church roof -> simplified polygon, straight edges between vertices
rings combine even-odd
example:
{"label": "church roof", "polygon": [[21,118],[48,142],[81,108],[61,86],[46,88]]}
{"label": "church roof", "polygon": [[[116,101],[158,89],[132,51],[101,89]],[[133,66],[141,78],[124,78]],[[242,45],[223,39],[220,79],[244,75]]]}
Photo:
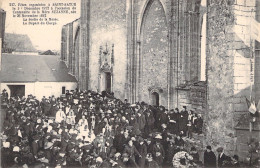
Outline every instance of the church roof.
{"label": "church roof", "polygon": [[58,57],[52,55],[50,56],[43,55],[45,56],[24,55],[2,54],[2,59],[0,75],[0,81],[4,83],[11,82],[37,82],[35,81],[44,82],[77,82],[74,76],[73,76],[68,73],[68,69],[64,62],[60,61]]}
{"label": "church roof", "polygon": [[39,55],[55,55],[55,53],[50,50],[48,50],[44,52]]}

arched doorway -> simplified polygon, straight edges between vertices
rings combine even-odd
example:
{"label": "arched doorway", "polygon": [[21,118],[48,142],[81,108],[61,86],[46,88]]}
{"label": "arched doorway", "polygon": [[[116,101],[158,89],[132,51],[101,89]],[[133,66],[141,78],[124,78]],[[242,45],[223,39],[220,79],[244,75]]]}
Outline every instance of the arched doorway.
{"label": "arched doorway", "polygon": [[159,94],[157,92],[153,92],[151,95],[152,100],[152,104],[155,106],[159,106]]}
{"label": "arched doorway", "polygon": [[112,76],[111,72],[102,72],[101,75],[100,91],[103,91],[112,92]]}
{"label": "arched doorway", "polygon": [[111,79],[111,73],[109,72],[105,72],[105,89],[107,92],[111,92],[112,88],[111,90],[111,85],[112,79],[111,81],[112,77]]}

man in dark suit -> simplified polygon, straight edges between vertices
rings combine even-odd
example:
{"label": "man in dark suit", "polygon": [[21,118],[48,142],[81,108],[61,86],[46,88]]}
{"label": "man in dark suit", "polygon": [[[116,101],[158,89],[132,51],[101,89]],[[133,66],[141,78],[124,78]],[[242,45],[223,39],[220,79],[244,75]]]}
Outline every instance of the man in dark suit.
{"label": "man in dark suit", "polygon": [[165,152],[163,146],[160,142],[161,138],[162,139],[161,135],[158,135],[154,138],[156,139],[156,143],[153,145],[152,149],[152,153],[154,160],[159,164],[157,165],[161,166],[163,165],[163,161],[165,157]]}
{"label": "man in dark suit", "polygon": [[2,92],[3,100],[5,102],[9,101],[8,100],[8,94],[5,88]]}
{"label": "man in dark suit", "polygon": [[223,147],[219,147],[217,150],[218,154],[218,167],[225,167],[225,163],[229,162],[231,159],[230,157],[224,154],[224,150]]}
{"label": "man in dark suit", "polygon": [[207,167],[216,167],[216,157],[214,153],[211,148],[211,146],[207,146],[206,149],[206,151],[204,153],[204,166]]}
{"label": "man in dark suit", "polygon": [[138,152],[139,152],[141,156],[142,157],[138,158],[137,162],[140,167],[144,167],[145,165],[145,161],[147,153],[147,147],[145,143],[144,144],[144,139],[140,137],[139,140],[139,145],[137,146],[138,148]]}
{"label": "man in dark suit", "polygon": [[155,120],[151,110],[150,109],[146,109],[146,106],[145,109],[145,117],[146,121],[145,128],[145,135],[149,135],[152,131],[153,129]]}

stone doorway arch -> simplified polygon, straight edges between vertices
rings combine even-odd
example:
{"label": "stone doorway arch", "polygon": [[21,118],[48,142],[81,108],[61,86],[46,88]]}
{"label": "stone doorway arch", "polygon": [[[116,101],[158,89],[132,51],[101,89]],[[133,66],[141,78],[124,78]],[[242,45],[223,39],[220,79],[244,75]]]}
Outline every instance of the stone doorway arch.
{"label": "stone doorway arch", "polygon": [[152,105],[157,106],[161,105],[159,104],[160,98],[159,94],[157,92],[153,92],[151,95],[151,97]]}

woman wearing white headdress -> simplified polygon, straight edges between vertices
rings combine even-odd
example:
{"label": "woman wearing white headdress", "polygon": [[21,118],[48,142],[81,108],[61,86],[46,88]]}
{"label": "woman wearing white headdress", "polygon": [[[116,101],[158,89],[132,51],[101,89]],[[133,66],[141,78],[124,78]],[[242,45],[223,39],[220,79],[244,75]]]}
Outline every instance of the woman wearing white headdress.
{"label": "woman wearing white headdress", "polygon": [[64,111],[61,110],[63,109],[59,109],[56,113],[56,116],[55,120],[57,123],[61,123],[62,121],[66,120],[66,116],[64,112]]}
{"label": "woman wearing white headdress", "polygon": [[67,121],[66,119],[67,124],[75,125],[75,117],[76,117],[73,110],[71,108],[67,115]]}
{"label": "woman wearing white headdress", "polygon": [[91,128],[89,129],[94,130],[95,128],[95,124],[96,120],[95,122],[95,117],[94,113],[93,113],[90,118],[91,118]]}
{"label": "woman wearing white headdress", "polygon": [[112,128],[111,127],[108,122],[107,118],[104,119],[105,125],[106,126],[102,129],[102,133],[107,136],[109,136]]}
{"label": "woman wearing white headdress", "polygon": [[79,137],[80,137],[84,140],[88,138],[89,134],[89,130],[87,125],[82,125],[80,128],[79,133]]}
{"label": "woman wearing white headdress", "polygon": [[87,126],[88,128],[88,121],[83,114],[82,119],[80,119],[78,123],[80,127],[81,126]]}

